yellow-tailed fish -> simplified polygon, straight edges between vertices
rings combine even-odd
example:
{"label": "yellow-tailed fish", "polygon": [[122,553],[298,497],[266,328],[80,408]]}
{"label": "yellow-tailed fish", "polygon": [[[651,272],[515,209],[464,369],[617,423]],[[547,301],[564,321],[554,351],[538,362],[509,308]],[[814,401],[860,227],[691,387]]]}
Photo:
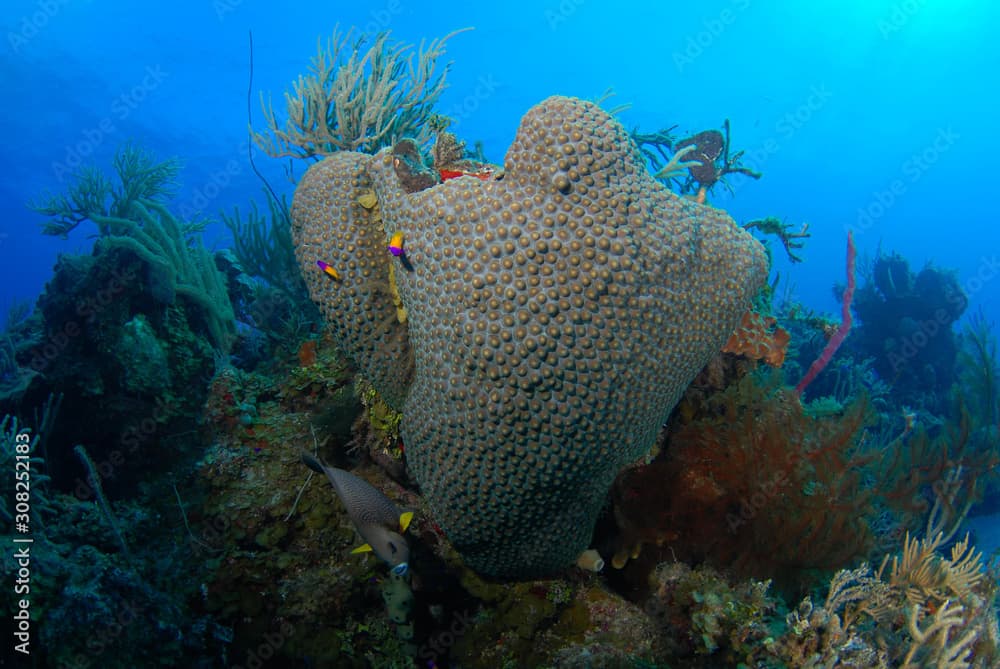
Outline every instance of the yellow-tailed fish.
{"label": "yellow-tailed fish", "polygon": [[302,462],[318,473],[326,474],[358,532],[366,543],[351,552],[356,553],[371,551],[388,564],[397,575],[404,575],[408,571],[409,548],[403,534],[412,519],[413,511],[401,512],[393,502],[379,490],[364,480],[344,470],[328,466],[304,451],[301,455]]}

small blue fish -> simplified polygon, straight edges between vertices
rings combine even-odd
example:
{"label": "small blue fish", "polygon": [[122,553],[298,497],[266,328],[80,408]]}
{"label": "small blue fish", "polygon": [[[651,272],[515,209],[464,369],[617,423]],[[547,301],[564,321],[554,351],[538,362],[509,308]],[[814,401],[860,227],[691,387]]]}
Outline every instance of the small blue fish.
{"label": "small blue fish", "polygon": [[351,552],[356,553],[372,551],[390,566],[394,574],[403,575],[408,571],[409,547],[403,535],[413,517],[413,511],[401,512],[391,500],[375,487],[362,479],[344,470],[328,466],[304,451],[301,455],[302,462],[315,472],[326,474],[357,530],[366,543]]}

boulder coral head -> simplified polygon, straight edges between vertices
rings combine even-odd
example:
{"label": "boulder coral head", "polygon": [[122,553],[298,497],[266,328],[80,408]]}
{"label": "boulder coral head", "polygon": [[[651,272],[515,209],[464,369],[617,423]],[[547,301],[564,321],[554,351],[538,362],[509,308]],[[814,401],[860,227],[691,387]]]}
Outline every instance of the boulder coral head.
{"label": "boulder coral head", "polygon": [[383,400],[393,409],[400,410],[412,377],[412,355],[407,329],[394,306],[395,292],[386,244],[388,238],[383,229],[375,196],[367,169],[372,157],[361,153],[340,151],[309,167],[297,186],[292,205],[292,232],[296,255],[311,297],[317,304],[342,352],[355,366],[360,374],[378,390]]}
{"label": "boulder coral head", "polygon": [[[640,154],[620,124],[596,105],[572,98],[551,97],[528,111],[505,158],[504,171],[489,181],[464,176],[411,193],[400,182],[401,161],[388,149],[370,158],[355,154],[338,154],[311,167],[296,192],[292,214],[297,253],[314,298],[324,307],[345,352],[377,387],[381,381],[390,397],[402,398],[402,432],[409,464],[437,521],[471,568],[497,578],[529,578],[552,573],[573,564],[588,544],[606,493],[619,470],[647,452],[679,396],[705,363],[720,350],[768,273],[763,247],[722,212],[675,196],[648,174]],[[405,256],[393,258],[384,247],[397,231],[405,234]],[[318,258],[337,265],[341,279],[336,281],[315,268]],[[394,299],[402,303],[406,319],[401,318]]]}

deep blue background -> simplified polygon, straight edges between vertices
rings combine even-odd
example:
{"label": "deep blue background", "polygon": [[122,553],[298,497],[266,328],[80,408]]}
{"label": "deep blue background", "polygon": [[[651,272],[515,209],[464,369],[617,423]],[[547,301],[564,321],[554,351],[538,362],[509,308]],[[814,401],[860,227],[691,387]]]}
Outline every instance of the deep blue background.
{"label": "deep blue background", "polygon": [[[975,309],[982,305],[991,319],[1000,321],[998,219],[994,206],[998,65],[996,26],[1000,24],[1000,7],[988,1],[925,0],[790,3],[724,2],[672,3],[595,2],[590,0],[436,3],[389,0],[365,3],[297,2],[278,10],[277,3],[250,0],[178,1],[145,5],[97,0],[5,0],[2,11],[0,88],[5,132],[0,147],[0,314],[13,297],[34,298],[45,284],[58,252],[90,250],[92,229],[78,229],[65,242],[38,234],[42,218],[25,208],[25,202],[47,190],[59,191],[78,154],[105,167],[121,142],[133,137],[160,156],[179,155],[186,165],[176,206],[210,216],[262,196],[246,160],[248,32],[252,28],[255,42],[254,116],[260,122],[259,92],[271,93],[280,110],[283,95],[336,25],[392,30],[396,38],[417,43],[469,25],[476,28],[448,42],[448,59],[455,61],[440,109],[460,121],[452,129],[467,140],[483,139],[488,157],[499,163],[523,112],[534,103],[554,93],[594,98],[611,85],[632,108],[619,116],[626,125],[649,131],[677,123],[691,133],[732,120],[734,147],[746,148],[765,177],[758,183],[735,177],[736,197],[718,193],[712,203],[726,207],[739,222],[769,214],[812,225],[803,265],[777,264],[801,300],[817,309],[837,313],[831,285],[843,281],[845,230],[853,226],[861,255],[882,249],[901,251],[918,269],[926,261],[958,269]],[[279,189],[292,193],[281,162],[258,155],[258,162]],[[227,230],[214,225],[205,239],[210,245],[227,246]]]}

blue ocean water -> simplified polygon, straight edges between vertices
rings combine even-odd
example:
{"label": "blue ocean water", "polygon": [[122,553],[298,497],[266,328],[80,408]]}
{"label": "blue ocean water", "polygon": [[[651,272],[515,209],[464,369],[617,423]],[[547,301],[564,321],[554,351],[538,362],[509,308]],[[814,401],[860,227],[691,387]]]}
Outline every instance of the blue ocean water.
{"label": "blue ocean water", "polygon": [[[179,155],[185,162],[179,201],[209,218],[260,193],[246,160],[248,33],[254,31],[255,69],[251,106],[260,124],[260,92],[271,95],[277,105],[335,24],[390,31],[399,39],[415,43],[470,26],[476,29],[449,41],[447,55],[454,63],[440,108],[457,119],[452,129],[466,139],[483,141],[489,159],[500,161],[526,108],[556,92],[591,99],[613,86],[616,103],[631,103],[621,122],[647,132],[674,125],[693,132],[732,120],[733,146],[747,151],[747,163],[765,174],[758,183],[735,176],[733,197],[721,191],[716,201],[740,221],[767,215],[810,224],[811,238],[801,266],[778,265],[804,303],[835,313],[831,285],[842,280],[845,230],[856,229],[859,252],[898,251],[918,266],[928,261],[957,270],[973,302],[996,321],[1000,311],[991,282],[998,274],[996,219],[985,196],[998,140],[988,126],[998,107],[990,76],[1000,62],[992,29],[1000,10],[986,2],[909,1],[856,3],[823,2],[797,6],[736,0],[718,3],[608,3],[573,0],[533,3],[412,3],[401,0],[330,5],[300,2],[279,10],[250,0],[182,1],[142,8],[114,2],[59,0],[36,2],[13,0],[4,6],[3,82],[7,138],[0,150],[8,170],[0,189],[3,301],[35,296],[47,280],[56,254],[88,246],[81,233],[66,241],[39,236],[41,217],[25,208],[25,201],[47,190],[58,192],[75,169],[90,162],[107,165],[119,143],[133,137],[160,156]],[[264,171],[289,193],[279,162],[260,159]],[[224,230],[208,236],[218,246],[228,245]]]}
{"label": "blue ocean water", "polygon": [[[614,91],[603,106],[628,105],[615,116],[629,129],[647,133],[674,126],[676,138],[731,124],[733,151],[744,151],[741,164],[763,174],[758,181],[734,173],[708,197],[740,224],[770,215],[811,233],[795,264],[773,243],[778,294],[838,321],[848,233],[865,265],[881,254],[899,253],[915,273],[928,264],[954,273],[969,302],[956,332],[978,312],[991,324],[1000,322],[1000,231],[990,192],[1000,140],[991,125],[1000,110],[995,74],[1000,66],[1000,6],[980,0],[906,0],[861,2],[763,3],[752,0],[688,3],[577,0],[489,3],[418,3],[406,0],[346,3],[268,3],[251,0],[187,0],[139,5],[108,0],[8,0],[0,11],[0,95],[5,96],[0,195],[0,326],[10,304],[37,301],[62,254],[90,254],[99,230],[89,221],[62,238],[41,234],[46,219],[27,204],[67,188],[81,169],[93,164],[106,171],[123,143],[132,140],[162,159],[176,156],[184,163],[171,209],[185,219],[208,219],[203,239],[209,249],[229,249],[234,243],[219,214],[266,200],[247,153],[278,194],[291,197],[306,165],[268,157],[247,140],[248,123],[262,130],[261,95],[282,111],[284,96],[337,25],[416,44],[466,29],[447,41],[448,84],[437,109],[453,120],[449,129],[470,144],[481,141],[486,159],[500,164],[526,110],[555,93],[592,100]],[[195,395],[219,403],[185,423],[170,412],[161,422],[151,386],[133,385],[100,408],[154,425],[142,439],[146,445],[204,429],[206,421],[240,436],[239,468],[269,455],[264,416],[278,391],[241,375],[238,383],[217,374]],[[282,652],[307,666],[365,666],[328,664],[290,648],[279,616],[267,631],[248,613],[259,603],[240,601],[240,616],[222,616],[217,584],[175,598],[191,607],[169,621],[190,637],[218,625],[209,667],[235,635],[240,656],[225,659],[241,666],[275,633]],[[233,527],[199,529],[225,514],[217,509],[201,514],[180,473],[156,491],[174,516],[166,524],[200,544],[203,569]],[[125,475],[107,485],[123,527],[155,525],[133,500],[145,483],[146,463],[126,460]],[[66,492],[86,476],[72,450],[76,429],[62,424],[63,451],[49,458]],[[908,414],[915,392],[875,407],[887,426],[877,439],[912,435]],[[172,456],[194,470],[195,449],[219,448],[222,438],[192,439],[174,453],[172,441],[154,456],[165,472]],[[469,621],[463,606],[443,597],[421,609],[443,629]],[[983,551],[1000,546],[995,517],[986,515],[970,524]],[[273,545],[258,535],[257,546],[225,555],[256,580],[251,563]],[[88,427],[89,447],[98,470],[117,452]],[[62,413],[92,410],[91,395],[73,390]],[[283,362],[315,360],[315,347],[293,350]],[[123,543],[140,552],[140,529],[126,529]],[[288,478],[273,486],[295,494],[300,480]],[[102,555],[119,556],[117,543],[104,537]],[[426,545],[441,528],[424,526],[419,540]],[[929,409],[914,420],[940,430]],[[366,646],[367,628],[351,630],[358,647]],[[298,407],[306,414],[314,397],[303,391]],[[450,666],[443,653],[420,667]],[[382,610],[378,593],[367,598],[368,609]],[[620,578],[613,586],[621,594],[634,585]],[[996,447],[996,431],[986,429],[983,441]],[[130,317],[140,342],[144,320]],[[555,586],[540,599],[560,600]],[[129,648],[116,636],[104,645]],[[413,493],[398,485],[391,496]],[[120,591],[142,591],[132,581]]]}

